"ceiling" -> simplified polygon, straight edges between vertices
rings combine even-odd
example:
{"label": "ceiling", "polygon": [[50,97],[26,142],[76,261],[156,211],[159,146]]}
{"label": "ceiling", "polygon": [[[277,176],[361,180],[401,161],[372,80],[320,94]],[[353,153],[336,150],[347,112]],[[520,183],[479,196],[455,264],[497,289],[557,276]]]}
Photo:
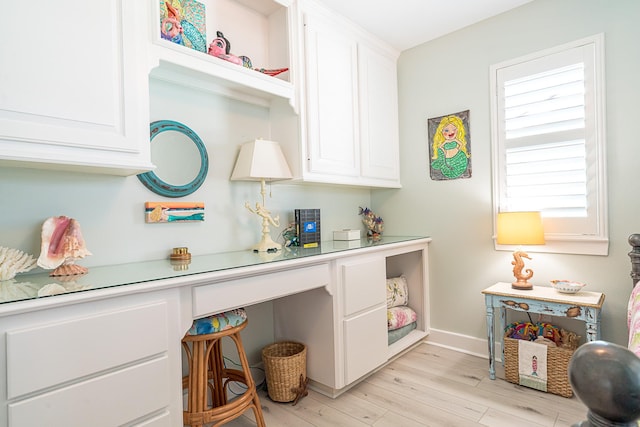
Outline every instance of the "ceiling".
{"label": "ceiling", "polygon": [[[384,2],[380,0],[321,0],[322,3],[353,21],[401,51],[408,49],[488,18],[525,4],[533,0],[396,0]],[[386,3],[387,7],[377,7],[372,5],[382,5]]]}

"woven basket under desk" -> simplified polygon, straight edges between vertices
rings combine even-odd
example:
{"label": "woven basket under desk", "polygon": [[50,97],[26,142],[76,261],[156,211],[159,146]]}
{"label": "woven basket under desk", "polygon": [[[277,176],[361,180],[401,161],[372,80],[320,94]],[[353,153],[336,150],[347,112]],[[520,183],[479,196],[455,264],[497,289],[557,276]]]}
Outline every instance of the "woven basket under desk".
{"label": "woven basket under desk", "polygon": [[[570,398],[574,395],[569,382],[568,373],[568,364],[574,352],[575,351],[556,347],[549,347],[547,351],[547,392]],[[512,383],[519,384],[519,365],[518,344],[519,340],[505,337],[504,340],[504,357],[505,379]]]}
{"label": "woven basket under desk", "polygon": [[295,388],[301,386],[301,380],[306,379],[306,361],[307,347],[302,343],[287,341],[273,343],[262,349],[262,358],[264,365],[267,384],[268,394],[273,401],[280,402],[292,402],[296,397],[296,393]]}

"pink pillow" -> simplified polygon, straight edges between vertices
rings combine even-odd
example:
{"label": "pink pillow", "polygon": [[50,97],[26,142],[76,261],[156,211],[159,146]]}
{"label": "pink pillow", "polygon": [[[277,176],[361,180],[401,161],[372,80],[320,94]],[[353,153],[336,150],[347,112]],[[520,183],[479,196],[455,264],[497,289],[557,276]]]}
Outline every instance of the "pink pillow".
{"label": "pink pillow", "polygon": [[407,306],[398,306],[387,309],[388,330],[394,330],[400,328],[416,321],[417,319],[417,313]]}

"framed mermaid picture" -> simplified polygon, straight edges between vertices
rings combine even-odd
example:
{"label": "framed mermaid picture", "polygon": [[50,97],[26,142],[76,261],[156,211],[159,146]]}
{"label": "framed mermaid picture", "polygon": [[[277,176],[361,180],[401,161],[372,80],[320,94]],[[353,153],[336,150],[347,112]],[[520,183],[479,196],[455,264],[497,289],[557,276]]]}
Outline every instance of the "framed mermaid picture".
{"label": "framed mermaid picture", "polygon": [[428,119],[428,127],[430,170],[430,179],[439,181],[468,178],[472,176],[469,122],[469,110]]}

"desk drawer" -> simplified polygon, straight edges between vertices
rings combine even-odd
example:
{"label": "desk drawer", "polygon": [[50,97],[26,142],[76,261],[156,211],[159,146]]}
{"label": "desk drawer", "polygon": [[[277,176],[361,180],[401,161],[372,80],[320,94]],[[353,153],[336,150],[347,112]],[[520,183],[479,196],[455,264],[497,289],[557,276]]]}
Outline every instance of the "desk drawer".
{"label": "desk drawer", "polygon": [[[17,402],[8,404],[8,427],[41,426],[86,427],[110,427],[122,425],[168,407],[170,402],[170,391],[173,386],[168,379],[169,364],[167,355],[163,357],[102,376]],[[149,425],[168,425],[168,417],[161,417],[156,422]]]}
{"label": "desk drawer", "polygon": [[126,308],[50,324],[41,324],[25,329],[8,331],[6,335],[7,343],[7,380],[8,398],[12,399],[27,393],[54,386],[164,352],[168,351],[167,303],[152,304]]}
{"label": "desk drawer", "polygon": [[329,267],[327,263],[311,266],[298,268],[212,284],[195,287],[193,291],[193,317],[198,318],[232,309],[266,301],[316,288],[327,286],[330,282]]}

